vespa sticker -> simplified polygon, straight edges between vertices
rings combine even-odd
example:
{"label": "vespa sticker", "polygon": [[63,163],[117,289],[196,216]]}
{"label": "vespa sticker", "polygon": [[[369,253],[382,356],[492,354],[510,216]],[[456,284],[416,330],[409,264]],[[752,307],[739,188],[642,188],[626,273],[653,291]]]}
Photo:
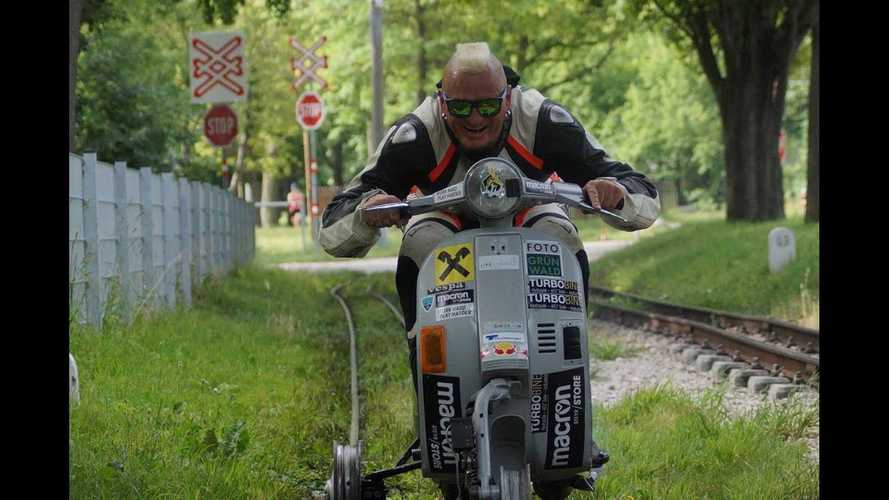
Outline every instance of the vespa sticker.
{"label": "vespa sticker", "polygon": [[474,272],[473,243],[467,243],[444,247],[435,250],[435,263],[434,267],[435,275],[435,285],[441,285],[453,283],[464,282],[474,280]]}

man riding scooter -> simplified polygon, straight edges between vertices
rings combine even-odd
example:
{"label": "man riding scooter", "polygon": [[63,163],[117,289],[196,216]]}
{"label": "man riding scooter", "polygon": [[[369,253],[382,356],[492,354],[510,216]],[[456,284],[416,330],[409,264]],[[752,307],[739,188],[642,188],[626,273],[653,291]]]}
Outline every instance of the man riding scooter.
{"label": "man riding scooter", "polygon": [[[480,227],[473,214],[460,211],[433,211],[404,220],[394,212],[364,213],[364,208],[401,201],[414,190],[425,195],[462,182],[469,167],[482,158],[499,156],[513,162],[526,177],[543,182],[556,172],[564,181],[580,185],[592,208],[610,210],[624,219],[603,217],[610,225],[629,232],[649,227],[657,217],[660,207],[656,189],[648,179],[624,163],[609,158],[601,146],[567,110],[533,90],[518,86],[520,76],[504,65],[491,53],[486,43],[459,44],[444,70],[439,91],[410,113],[397,121],[388,131],[366,167],[331,202],[323,214],[320,241],[326,252],[337,257],[363,257],[379,238],[379,228],[394,225],[402,226],[404,234],[396,271],[396,283],[405,320],[414,383],[416,388],[416,340],[410,333],[416,320],[416,289],[420,265],[441,241],[457,232]],[[512,225],[545,231],[562,241],[581,265],[585,300],[589,271],[587,257],[576,228],[558,203],[538,205],[516,214]]]}

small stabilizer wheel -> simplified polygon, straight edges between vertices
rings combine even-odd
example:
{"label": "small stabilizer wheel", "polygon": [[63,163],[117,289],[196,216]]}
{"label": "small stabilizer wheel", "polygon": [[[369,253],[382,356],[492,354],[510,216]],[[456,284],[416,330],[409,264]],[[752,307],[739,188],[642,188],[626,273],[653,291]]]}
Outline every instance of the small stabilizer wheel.
{"label": "small stabilizer wheel", "polygon": [[500,485],[501,499],[506,500],[531,500],[530,468],[526,465],[520,470],[511,469],[501,466]]}
{"label": "small stabilizer wheel", "polygon": [[361,500],[361,479],[360,475],[361,443],[356,447],[341,444],[333,442],[333,460],[331,476],[326,485],[327,499],[332,500]]}

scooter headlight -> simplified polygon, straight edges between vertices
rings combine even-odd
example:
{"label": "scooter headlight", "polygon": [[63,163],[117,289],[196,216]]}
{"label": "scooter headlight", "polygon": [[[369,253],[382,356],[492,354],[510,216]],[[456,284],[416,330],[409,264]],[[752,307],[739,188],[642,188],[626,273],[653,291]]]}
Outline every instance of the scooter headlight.
{"label": "scooter headlight", "polygon": [[521,199],[513,193],[507,194],[507,185],[512,179],[512,183],[520,182],[521,176],[519,170],[511,163],[501,158],[486,158],[477,162],[469,169],[465,181],[465,196],[471,209],[477,216],[490,219],[503,217],[515,210]]}

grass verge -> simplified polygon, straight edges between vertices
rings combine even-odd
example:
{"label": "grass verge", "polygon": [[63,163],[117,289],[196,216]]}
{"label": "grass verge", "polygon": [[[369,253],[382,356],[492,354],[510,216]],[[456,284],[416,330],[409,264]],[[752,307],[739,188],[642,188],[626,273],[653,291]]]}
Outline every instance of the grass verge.
{"label": "grass verge", "polygon": [[[670,302],[779,318],[817,328],[819,281],[819,224],[805,224],[799,216],[779,221],[756,223],[726,222],[721,214],[695,215],[687,218],[679,228],[643,239],[630,247],[605,256],[591,266],[591,283],[621,291]],[[797,259],[780,272],[772,274],[768,268],[768,250],[767,237],[770,230],[779,226],[787,227],[797,235]]]}
{"label": "grass verge", "polygon": [[673,499],[708,498],[742,499],[755,498],[784,499],[807,499],[819,497],[819,468],[806,458],[808,450],[803,440],[806,430],[818,420],[818,409],[795,404],[785,405],[766,405],[741,417],[729,419],[722,406],[722,391],[715,389],[696,400],[683,391],[664,385],[639,391],[608,408],[600,409],[593,414],[596,439],[613,456],[598,484],[595,498],[634,499]]}
{"label": "grass verge", "polygon": [[[299,231],[291,227],[277,226],[269,228],[256,228],[256,256],[254,261],[258,266],[266,267],[287,262],[301,262],[330,261],[338,259],[329,255],[320,248],[316,251],[308,231],[306,233],[304,242]],[[397,229],[389,228],[386,238],[381,238],[378,242],[369,252],[367,257],[388,257],[397,255],[400,245],[402,233]]]}
{"label": "grass verge", "polygon": [[[126,329],[112,322],[102,331],[76,326],[70,327],[70,349],[77,359],[81,377],[81,404],[70,413],[70,498],[306,498],[323,486],[330,472],[332,441],[348,442],[350,416],[348,336],[344,316],[327,291],[336,283],[358,281],[353,274],[308,275],[253,268],[237,271],[224,281],[209,281],[195,298],[193,310],[181,310],[140,318]],[[367,303],[355,285],[343,293],[355,306],[355,319],[361,327],[361,344],[375,346],[366,350],[361,392],[366,401],[362,437],[372,436],[364,452],[370,467],[393,464],[413,437],[411,384],[403,335],[396,320]],[[362,277],[362,286],[374,283],[379,291],[395,296],[391,276]],[[414,480],[423,495],[433,490]]]}
{"label": "grass verge", "polygon": [[[71,348],[78,361],[81,378],[81,404],[70,412],[70,498],[305,498],[322,488],[329,474],[332,440],[348,441],[349,410],[348,341],[345,320],[327,290],[336,283],[349,282],[343,293],[353,312],[359,335],[365,472],[393,465],[414,436],[412,387],[402,330],[386,308],[363,293],[368,285],[394,300],[393,275],[288,273],[255,267],[237,271],[223,281],[208,281],[196,295],[193,308],[139,318],[130,328],[110,320],[102,332],[73,325],[69,331]],[[675,391],[643,391],[616,406],[595,411],[594,433],[614,458],[595,498],[808,498],[817,488],[817,475],[799,458],[804,451],[792,441],[806,426],[811,416],[769,412],[743,420],[730,420],[713,408]],[[434,499],[438,490],[414,471],[387,482],[394,498]],[[577,491],[571,498],[591,498]]]}

